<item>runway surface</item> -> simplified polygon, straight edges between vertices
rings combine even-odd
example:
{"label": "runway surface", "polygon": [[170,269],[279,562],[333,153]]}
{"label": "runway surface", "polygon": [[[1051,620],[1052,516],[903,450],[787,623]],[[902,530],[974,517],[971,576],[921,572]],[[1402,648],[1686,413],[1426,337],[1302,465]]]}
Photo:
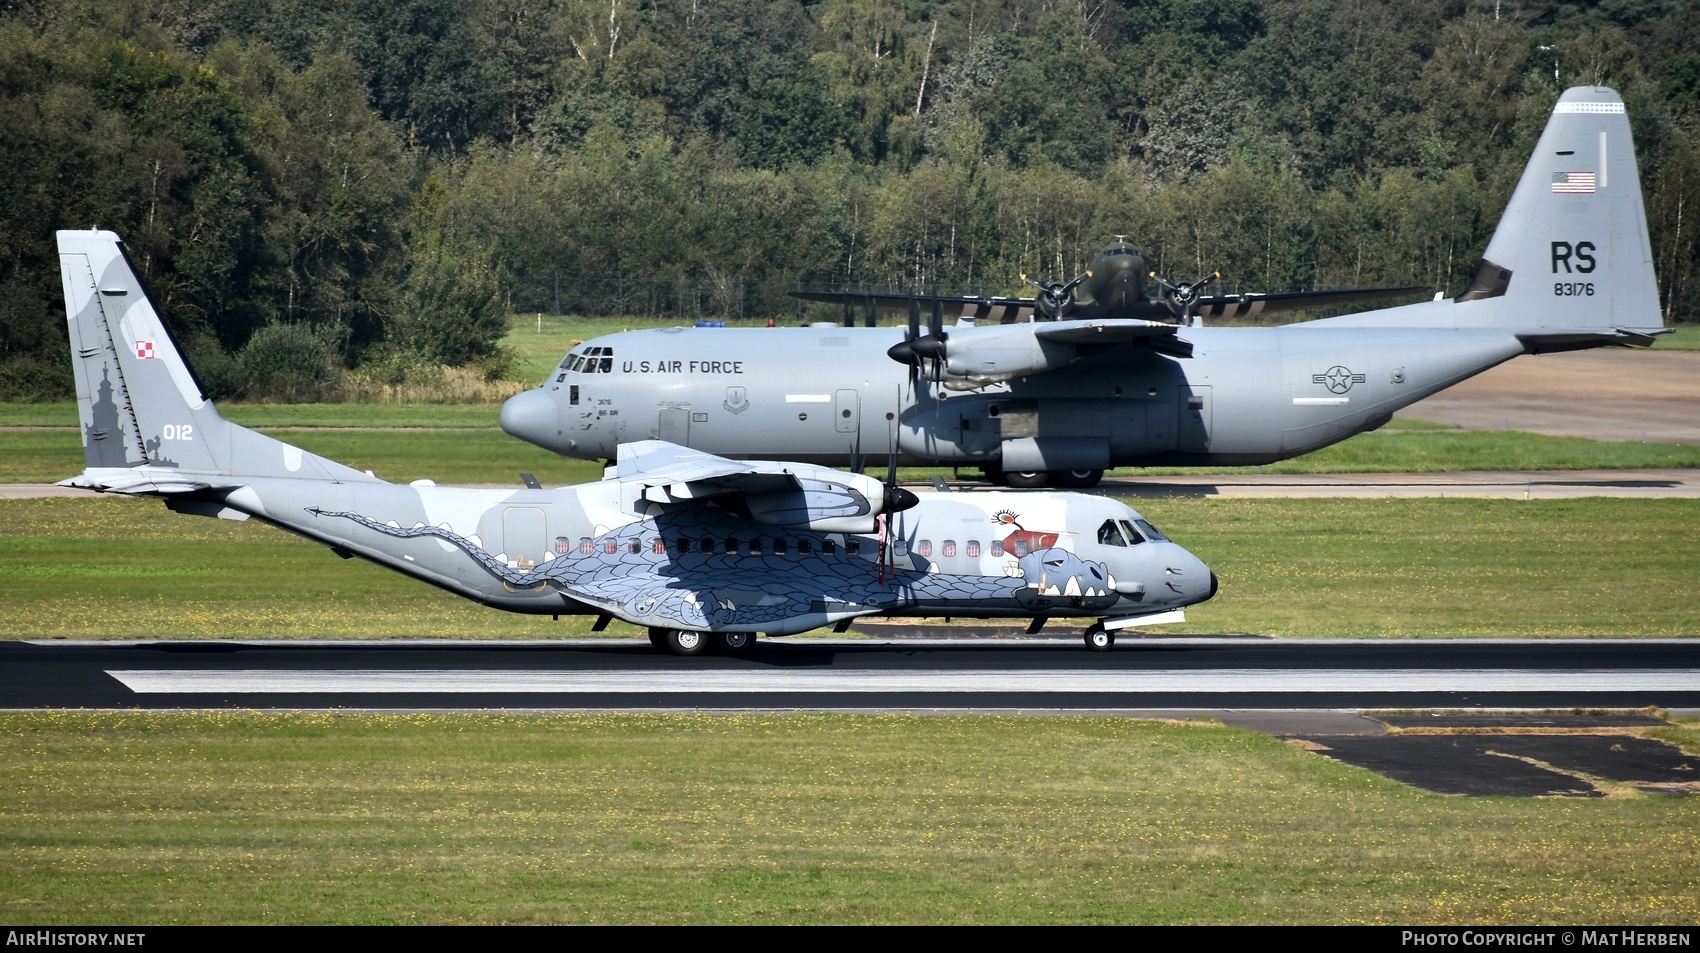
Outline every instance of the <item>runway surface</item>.
{"label": "runway surface", "polygon": [[1554,708],[1700,708],[1700,640],[1287,640],[1240,638],[1124,640],[1109,653],[1089,653],[1073,639],[966,640],[860,639],[765,640],[747,657],[676,658],[633,639],[595,639],[536,642],[0,642],[0,709],[347,709],[786,710],[793,709],[1077,712],[1174,709],[1348,710]]}

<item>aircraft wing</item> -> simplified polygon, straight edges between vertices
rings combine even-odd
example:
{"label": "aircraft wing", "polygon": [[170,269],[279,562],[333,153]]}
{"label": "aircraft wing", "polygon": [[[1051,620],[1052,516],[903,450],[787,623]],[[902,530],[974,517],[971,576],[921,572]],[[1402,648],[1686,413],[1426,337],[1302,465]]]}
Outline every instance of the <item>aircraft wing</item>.
{"label": "aircraft wing", "polygon": [[1173,336],[1180,327],[1173,323],[1138,319],[1116,319],[1066,320],[1036,324],[1033,333],[1039,339],[1059,341],[1079,345],[1132,343],[1157,336]]}
{"label": "aircraft wing", "polygon": [[[798,292],[788,293],[799,299],[907,312],[912,302],[919,304],[924,314],[930,312],[935,302],[942,304],[947,315],[973,318],[976,323],[1022,323],[1034,318],[1035,298],[990,296],[963,296],[859,292]],[[1305,292],[1255,293],[1201,296],[1191,311],[1201,318],[1244,317],[1267,313],[1403,297],[1427,292],[1426,288],[1414,286],[1355,289],[1337,289]],[[1142,301],[1117,310],[1114,320],[1174,321],[1179,316],[1179,305],[1167,298]]]}
{"label": "aircraft wing", "polygon": [[973,318],[978,323],[1015,323],[1031,320],[1036,302],[1034,298],[1022,297],[978,296],[845,292],[790,292],[789,296],[805,300],[829,303],[840,303],[856,308],[874,307],[887,310],[908,311],[912,303],[918,304],[924,314],[929,314],[935,302],[940,303],[948,316]]}
{"label": "aircraft wing", "polygon": [[[1427,292],[1426,288],[1413,286],[1358,289],[1349,289],[1261,294],[1256,293],[1199,297],[1192,312],[1202,318],[1241,317],[1271,312],[1330,306],[1355,302],[1401,297]],[[1152,302],[1162,306],[1162,315],[1172,315],[1165,302]]]}
{"label": "aircraft wing", "polygon": [[662,441],[650,440],[620,445],[613,479],[642,485],[642,498],[656,504],[688,504],[710,500],[757,523],[823,532],[868,533],[876,530],[875,518],[883,511],[897,511],[916,504],[914,495],[885,485],[868,475],[843,473],[812,464],[763,461],[734,461]]}
{"label": "aircraft wing", "polygon": [[800,485],[797,475],[789,469],[773,464],[756,461],[734,461],[660,440],[647,440],[619,445],[615,476],[622,482],[641,482],[650,490],[665,494],[658,502],[680,501],[736,493],[772,493],[798,489]]}
{"label": "aircraft wing", "polygon": [[1033,332],[1036,338],[1083,346],[1124,344],[1133,343],[1142,344],[1162,353],[1181,358],[1192,357],[1191,343],[1176,336],[1181,326],[1170,322],[1136,319],[1111,319],[1070,320],[1035,323]]}

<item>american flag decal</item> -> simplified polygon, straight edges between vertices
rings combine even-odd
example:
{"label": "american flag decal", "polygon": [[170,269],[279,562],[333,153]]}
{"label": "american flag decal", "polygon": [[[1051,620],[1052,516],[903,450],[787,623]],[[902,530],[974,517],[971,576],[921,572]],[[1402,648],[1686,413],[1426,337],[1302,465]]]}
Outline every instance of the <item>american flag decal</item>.
{"label": "american flag decal", "polygon": [[1596,190],[1596,174],[1592,172],[1553,172],[1551,178],[1551,191],[1556,194],[1593,194]]}

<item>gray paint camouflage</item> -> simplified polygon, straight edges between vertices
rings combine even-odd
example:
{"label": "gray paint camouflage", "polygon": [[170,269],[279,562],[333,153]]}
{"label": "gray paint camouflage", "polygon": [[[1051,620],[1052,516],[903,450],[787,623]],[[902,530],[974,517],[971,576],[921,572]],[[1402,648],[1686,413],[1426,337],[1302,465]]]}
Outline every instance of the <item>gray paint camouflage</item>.
{"label": "gray paint camouflage", "polygon": [[[1262,464],[1301,455],[1385,424],[1400,409],[1516,356],[1588,347],[1649,344],[1663,328],[1630,127],[1621,98],[1609,88],[1581,86],[1563,93],[1467,289],[1460,296],[1272,328],[1176,327],[1120,318],[945,328],[944,357],[914,369],[886,355],[906,339],[906,328],[843,328],[639,330],[596,338],[575,351],[598,349],[596,373],[573,370],[570,359],[537,389],[514,396],[501,411],[504,430],[556,452],[580,458],[607,458],[619,443],[655,436],[663,416],[676,421],[682,443],[728,457],[783,457],[830,465],[848,464],[861,446],[877,461],[893,446],[904,464],[976,465],[992,470],[1083,475],[1117,466]],[[1560,191],[1555,176],[1574,181],[1581,172],[1588,191]]]}

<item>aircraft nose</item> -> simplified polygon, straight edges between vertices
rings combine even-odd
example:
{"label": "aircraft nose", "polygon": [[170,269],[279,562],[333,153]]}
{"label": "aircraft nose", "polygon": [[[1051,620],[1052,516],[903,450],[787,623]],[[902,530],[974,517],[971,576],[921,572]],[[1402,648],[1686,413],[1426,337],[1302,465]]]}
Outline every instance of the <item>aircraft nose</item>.
{"label": "aircraft nose", "polygon": [[1184,589],[1187,605],[1202,603],[1215,597],[1219,590],[1219,580],[1215,573],[1200,559],[1189,551],[1182,549],[1179,560]]}
{"label": "aircraft nose", "polygon": [[534,389],[520,393],[510,398],[503,404],[499,418],[501,428],[508,434],[554,451],[560,438],[558,407],[552,397],[543,391]]}

